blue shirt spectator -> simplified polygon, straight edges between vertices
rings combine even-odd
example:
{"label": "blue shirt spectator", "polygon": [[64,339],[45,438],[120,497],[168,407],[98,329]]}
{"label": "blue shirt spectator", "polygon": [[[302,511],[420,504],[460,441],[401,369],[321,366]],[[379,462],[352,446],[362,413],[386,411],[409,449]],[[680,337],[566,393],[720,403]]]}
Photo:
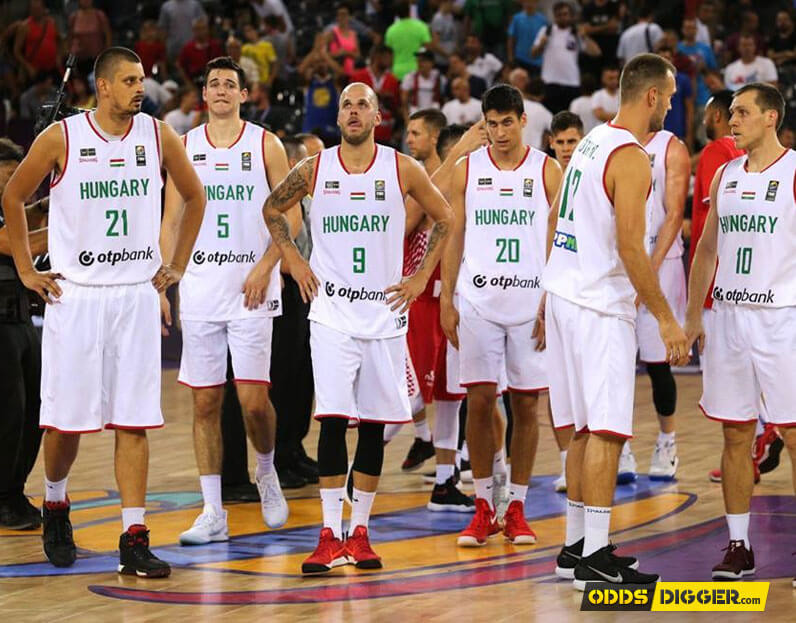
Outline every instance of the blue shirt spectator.
{"label": "blue shirt spectator", "polygon": [[690,77],[684,73],[678,72],[676,79],[676,91],[671,100],[671,109],[666,116],[664,122],[664,128],[682,139],[686,139],[687,135],[687,111],[686,106],[687,102],[693,95],[692,85]]}
{"label": "blue shirt spectator", "polygon": [[702,42],[696,40],[697,27],[696,22],[693,18],[686,18],[682,23],[683,40],[678,43],[677,48],[678,52],[687,56],[691,59],[697,69],[696,82],[696,105],[702,107],[706,104],[711,94],[703,79],[703,71],[707,69],[714,70],[718,68],[715,56],[710,46]]}
{"label": "blue shirt spectator", "polygon": [[509,44],[508,54],[509,62],[516,61],[523,65],[532,67],[541,68],[542,62],[542,57],[532,58],[531,51],[538,32],[549,24],[544,14],[537,10],[538,0],[523,0],[523,10],[514,15],[508,28]]}

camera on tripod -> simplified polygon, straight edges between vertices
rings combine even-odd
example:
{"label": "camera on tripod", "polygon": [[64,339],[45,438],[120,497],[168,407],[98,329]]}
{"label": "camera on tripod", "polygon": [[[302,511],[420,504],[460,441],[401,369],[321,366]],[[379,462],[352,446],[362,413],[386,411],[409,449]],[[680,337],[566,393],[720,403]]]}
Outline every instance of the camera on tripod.
{"label": "camera on tripod", "polygon": [[45,103],[41,106],[37,115],[34,127],[34,135],[38,135],[51,124],[67,117],[84,112],[82,109],[64,105],[64,101],[66,97],[66,87],[72,70],[76,63],[76,57],[70,54],[66,62],[64,76],[54,99]]}

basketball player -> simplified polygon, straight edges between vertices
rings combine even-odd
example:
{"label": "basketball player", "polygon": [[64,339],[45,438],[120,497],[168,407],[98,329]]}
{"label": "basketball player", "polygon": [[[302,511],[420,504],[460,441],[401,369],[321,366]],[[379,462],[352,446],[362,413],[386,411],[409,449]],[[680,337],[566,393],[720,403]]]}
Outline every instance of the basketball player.
{"label": "basketball player", "polygon": [[[41,425],[46,431],[44,443],[45,467],[45,502],[43,508],[43,538],[45,555],[57,567],[73,565],[76,553],[69,516],[70,503],[66,493],[67,477],[77,453],[81,433],[115,428],[115,472],[121,499],[123,531],[120,540],[119,572],[144,577],[168,577],[170,565],[152,555],[144,519],[148,458],[146,429],[163,426],[160,404],[160,350],[158,293],[181,279],[201,223],[205,202],[204,191],[175,132],[168,126],[139,111],[144,95],[144,72],[139,57],[127,48],[111,47],[97,57],[94,67],[98,109],[70,117],[47,128],[38,138],[8,184],[3,200],[15,262],[23,283],[50,303],[44,320]],[[52,171],[48,244],[53,272],[40,274],[32,268],[22,203]],[[160,216],[161,165],[166,169],[186,204],[170,264],[162,264],[158,243]]]}
{"label": "basketball player", "polygon": [[[655,54],[639,54],[626,63],[620,81],[620,110],[612,121],[594,128],[579,144],[567,168],[565,180],[550,215],[547,241],[549,257],[544,273],[544,286],[549,294],[545,322],[551,403],[556,427],[574,426],[575,433],[567,455],[567,527],[565,544],[557,560],[557,575],[574,579],[574,588],[583,590],[587,581],[602,581],[619,584],[656,582],[659,576],[635,572],[636,559],[616,557],[608,539],[618,460],[624,441],[632,435],[636,342],[634,328],[637,295],[658,321],[669,363],[686,362],[688,355],[685,334],[676,321],[662,293],[645,248],[645,203],[652,186],[649,159],[641,144],[650,132],[660,130],[675,89],[674,66]],[[540,316],[546,309],[543,298]]]}
{"label": "basketball player", "polygon": [[[358,568],[382,568],[381,560],[368,544],[368,521],[382,466],[384,423],[406,423],[411,419],[405,372],[405,338],[408,307],[422,292],[440,256],[452,219],[448,204],[415,160],[374,142],[374,129],[380,120],[377,96],[363,83],[351,83],[341,92],[338,122],[342,136],[341,146],[327,149],[297,165],[267,199],[263,210],[266,223],[306,301],[311,300],[311,344],[316,396],[315,418],[322,422],[318,448],[323,524],[317,549],[301,566],[304,574],[329,572],[333,567],[350,562]],[[415,198],[434,221],[426,252],[415,275],[401,281],[405,220],[404,195]],[[307,193],[314,195],[311,214],[313,248],[309,264],[301,258],[291,239],[287,220],[282,213]],[[354,490],[349,537],[343,543],[342,514],[347,458],[345,434],[349,421],[358,422],[358,442],[353,465]]]}
{"label": "basketball player", "polygon": [[[222,447],[221,411],[227,368],[227,349],[231,354],[234,379],[248,437],[256,451],[257,465],[255,476],[264,522],[272,529],[284,525],[289,513],[274,466],[275,414],[269,396],[269,378],[273,317],[281,313],[281,290],[278,248],[271,242],[259,212],[270,188],[282,180],[288,171],[287,157],[278,137],[240,118],[240,107],[247,95],[243,70],[229,57],[218,57],[206,64],[202,96],[207,105],[208,121],[183,136],[186,152],[205,188],[207,202],[202,227],[179,290],[183,346],[178,382],[192,389],[194,412],[193,438],[204,508],[191,527],[180,535],[181,545],[196,545],[228,540],[227,514],[222,505],[221,490]],[[175,227],[182,208],[181,197],[169,178],[166,189],[161,247],[164,258],[172,257]],[[294,231],[298,229],[296,209],[292,211]],[[162,307],[169,304],[162,294]]]}
{"label": "basketball player", "polygon": [[[796,197],[796,152],[781,146],[776,134],[786,112],[783,98],[774,86],[754,82],[734,92],[729,123],[736,147],[747,152],[717,169],[710,188],[710,209],[695,253],[689,281],[689,299],[686,325],[690,343],[697,339],[703,355],[703,393],[699,404],[706,416],[722,422],[724,441],[721,466],[723,491],[730,541],[723,560],[711,570],[713,579],[740,579],[755,573],[755,560],[749,537],[750,505],[753,486],[753,466],[749,449],[754,439],[760,393],[764,395],[770,420],[779,427],[791,456],[792,469],[796,474],[796,418],[793,414],[796,395],[793,358],[796,351]],[[713,293],[713,309],[702,318],[702,306],[718,261]]]}
{"label": "basketball player", "polygon": [[[652,190],[648,206],[646,243],[653,269],[657,272],[661,288],[679,324],[685,321],[686,292],[685,271],[682,259],[683,245],[681,233],[684,209],[690,177],[690,157],[684,143],[668,130],[651,131],[643,144],[649,156],[652,174]],[[656,320],[644,305],[639,305],[636,323],[636,331],[640,360],[645,363],[652,386],[652,395],[660,429],[650,464],[649,475],[651,479],[670,480],[674,478],[679,461],[675,441],[676,384],[666,357],[665,346],[660,337]],[[636,480],[636,461],[631,452],[629,442],[625,442],[619,462],[617,482],[621,484]]]}
{"label": "basketball player", "polygon": [[[534,544],[537,538],[524,519],[524,505],[538,440],[537,405],[538,392],[547,387],[545,363],[533,330],[541,292],[539,281],[545,257],[546,216],[562,173],[557,162],[522,142],[522,132],[527,121],[520,91],[508,85],[498,85],[487,91],[481,104],[491,145],[475,151],[457,164],[452,181],[451,197],[455,215],[454,233],[446,250],[442,271],[441,324],[450,342],[460,350],[460,383],[468,389],[467,437],[476,495],[476,514],[468,527],[458,537],[459,546],[483,546],[499,529],[492,497],[495,444],[491,431],[498,380],[505,365],[513,415],[509,503],[504,518],[504,537],[514,544]],[[454,288],[458,291],[458,310],[453,303]]]}

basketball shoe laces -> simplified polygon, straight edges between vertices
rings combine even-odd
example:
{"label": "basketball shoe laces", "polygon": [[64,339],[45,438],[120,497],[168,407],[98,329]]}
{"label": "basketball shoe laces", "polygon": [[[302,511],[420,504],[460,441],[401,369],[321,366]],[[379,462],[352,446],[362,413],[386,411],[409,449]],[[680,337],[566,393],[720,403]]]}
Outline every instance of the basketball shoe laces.
{"label": "basketball shoe laces", "polygon": [[154,558],[154,556],[149,548],[149,530],[140,530],[130,533],[128,528],[128,533],[132,538],[132,547],[133,555],[139,560],[144,560]]}
{"label": "basketball shoe laces", "polygon": [[275,480],[268,479],[265,484],[264,495],[262,502],[265,507],[271,509],[281,507],[281,490],[278,484],[278,480],[274,481]]}
{"label": "basketball shoe laces", "polygon": [[377,556],[371,547],[366,533],[360,532],[359,534],[349,537],[346,542],[349,552],[357,560],[364,555],[373,556]]}
{"label": "basketball shoe laces", "polygon": [[473,518],[472,523],[474,530],[480,533],[482,532],[488,534],[491,526],[493,513],[490,511],[488,503],[484,500],[478,499],[476,501],[476,512]]}

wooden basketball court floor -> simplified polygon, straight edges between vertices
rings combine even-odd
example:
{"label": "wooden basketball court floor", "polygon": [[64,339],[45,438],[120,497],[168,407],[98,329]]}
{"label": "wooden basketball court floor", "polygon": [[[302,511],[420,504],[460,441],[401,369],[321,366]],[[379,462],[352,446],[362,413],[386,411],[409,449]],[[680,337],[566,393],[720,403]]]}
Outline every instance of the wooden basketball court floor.
{"label": "wooden basketball court floor", "polygon": [[[542,418],[538,459],[525,511],[540,540],[534,547],[515,547],[495,539],[482,549],[457,549],[454,535],[469,522],[469,515],[426,511],[430,485],[423,485],[420,473],[402,474],[399,465],[413,437],[410,425],[387,447],[384,475],[371,520],[372,543],[385,562],[383,571],[363,573],[347,566],[324,578],[301,578],[299,564],[316,543],[321,516],[316,486],[289,492],[291,516],[287,526],[275,532],[263,527],[258,504],[228,505],[231,541],[186,549],[177,544],[178,534],[192,523],[202,503],[192,449],[190,392],[176,383],[176,371],[166,370],[163,376],[165,428],[152,432],[147,520],[156,552],[174,565],[170,579],[146,580],[116,575],[116,550],[120,528],[118,499],[113,478],[111,433],[85,435],[69,484],[76,541],[80,556],[73,568],[59,571],[45,562],[38,532],[0,531],[0,611],[6,621],[157,621],[252,620],[256,617],[274,621],[434,622],[575,621],[584,616],[597,620],[636,621],[646,613],[579,613],[581,594],[554,578],[554,559],[564,538],[564,496],[551,488],[560,464],[547,417]],[[618,487],[611,539],[641,559],[641,569],[657,572],[667,581],[709,581],[711,567],[719,561],[727,541],[720,486],[707,481],[708,470],[718,467],[721,444],[720,424],[706,420],[695,407],[702,386],[699,375],[678,375],[678,442],[680,466],[676,483],[654,483],[645,477],[657,432],[647,376],[639,375],[637,384],[634,450],[641,474],[636,484]],[[755,579],[772,581],[765,613],[733,614],[733,620],[794,620],[796,593],[790,582],[796,571],[796,511],[786,451],[779,467],[756,486],[752,510],[751,532],[758,570]],[[43,474],[40,456],[27,490],[40,504]],[[657,614],[677,620],[704,620],[708,613]],[[318,427],[314,423],[305,447],[314,456]]]}

